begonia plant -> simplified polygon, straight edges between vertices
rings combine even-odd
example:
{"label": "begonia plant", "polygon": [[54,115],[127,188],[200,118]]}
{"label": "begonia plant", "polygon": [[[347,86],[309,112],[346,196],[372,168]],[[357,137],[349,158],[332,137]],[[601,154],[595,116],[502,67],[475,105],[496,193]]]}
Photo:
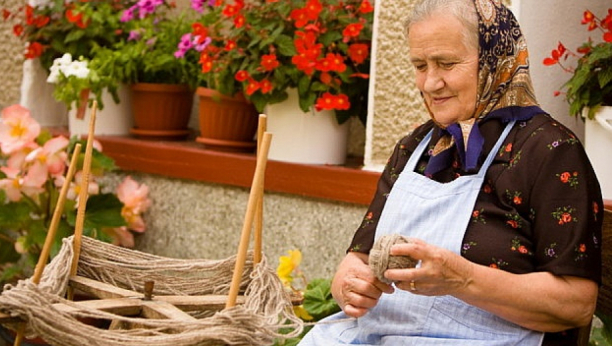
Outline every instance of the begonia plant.
{"label": "begonia plant", "polygon": [[[2,110],[0,121],[0,283],[30,276],[40,254],[62,188],[66,183],[70,186],[52,249],[52,255],[60,250],[62,238],[74,234],[79,191],[81,187],[83,157],[79,157],[79,166],[73,182],[64,180],[75,145],[80,141],[76,136],[70,139],[60,135],[54,137],[34,120],[27,109],[19,105],[12,105]],[[100,145],[96,142],[93,153],[84,226],[84,234],[95,238],[113,242],[118,245],[134,247],[133,231],[142,233],[146,228],[142,215],[150,205],[147,186],[140,184],[127,176],[114,192],[107,192],[97,182],[104,173],[115,168],[113,160],[102,153]]]}
{"label": "begonia plant", "polygon": [[[552,50],[551,55],[543,60],[543,64],[549,66],[559,65],[565,71],[573,75],[563,86],[565,91],[556,91],[555,95],[564,94],[570,106],[570,115],[581,116],[584,109],[588,109],[587,118],[593,119],[598,106],[604,105],[612,106],[612,9],[609,9],[607,14],[604,18],[600,18],[587,9],[584,13],[581,24],[586,25],[589,31],[597,31],[602,34],[601,38],[597,38],[598,44],[590,38],[574,51],[567,49],[563,43],[559,42],[557,48]],[[572,65],[575,60],[576,66],[572,68]]]}
{"label": "begonia plant", "polygon": [[303,111],[329,109],[335,110],[338,122],[343,123],[351,116],[358,116],[364,123],[367,113],[367,101],[373,17],[373,7],[369,0],[300,0],[290,1],[268,0],[191,0],[192,8],[201,14],[191,33],[184,36],[177,51],[178,57],[190,50],[197,50],[200,54],[200,60],[202,79],[206,86],[227,95],[233,95],[242,92],[262,113],[266,105],[280,102],[288,98],[287,89],[297,88],[300,107]]}

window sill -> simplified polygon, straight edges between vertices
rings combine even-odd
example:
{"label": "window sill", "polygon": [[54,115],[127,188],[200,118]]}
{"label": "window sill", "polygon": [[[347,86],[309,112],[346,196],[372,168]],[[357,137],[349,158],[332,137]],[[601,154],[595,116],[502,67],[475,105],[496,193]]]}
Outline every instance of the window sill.
{"label": "window sill", "polygon": [[[245,187],[251,186],[256,163],[255,154],[235,153],[207,150],[199,143],[187,141],[178,142],[141,140],[130,137],[116,136],[96,136],[102,145],[104,153],[113,158],[120,169],[160,175],[170,177]],[[267,163],[265,179],[265,190],[270,191],[364,205],[368,205],[374,193],[380,173],[364,170],[358,165],[335,166],[298,164],[269,160]]]}

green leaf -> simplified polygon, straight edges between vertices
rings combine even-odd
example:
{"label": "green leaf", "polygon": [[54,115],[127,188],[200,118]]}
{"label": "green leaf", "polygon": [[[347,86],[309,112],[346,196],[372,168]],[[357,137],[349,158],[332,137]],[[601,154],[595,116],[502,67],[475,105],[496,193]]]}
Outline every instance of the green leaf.
{"label": "green leaf", "polygon": [[310,281],[304,294],[304,307],[311,316],[317,321],[323,318],[340,311],[340,308],[332,296],[331,291],[331,280],[327,279],[315,279]]}
{"label": "green leaf", "polygon": [[20,254],[15,251],[14,242],[8,240],[3,237],[0,237],[0,264],[17,261],[21,256]]}
{"label": "green leaf", "polygon": [[122,203],[115,194],[106,193],[108,194],[102,194],[94,195],[88,198],[87,203],[85,222],[85,227],[99,229],[125,226],[126,222],[121,215]]}
{"label": "green leaf", "polygon": [[286,56],[293,56],[297,54],[297,52],[295,48],[294,43],[292,38],[286,35],[279,35],[275,40],[274,42],[280,54]]}

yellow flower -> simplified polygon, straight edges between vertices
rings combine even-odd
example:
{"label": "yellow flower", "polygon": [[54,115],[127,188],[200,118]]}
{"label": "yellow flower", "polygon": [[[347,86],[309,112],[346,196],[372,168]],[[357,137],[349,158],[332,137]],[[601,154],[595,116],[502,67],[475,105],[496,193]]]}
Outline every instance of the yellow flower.
{"label": "yellow flower", "polygon": [[307,311],[303,306],[304,305],[300,305],[298,306],[294,306],[293,309],[296,316],[305,321],[309,321],[313,320],[313,318]]}
{"label": "yellow flower", "polygon": [[277,274],[283,283],[283,284],[287,285],[292,282],[293,278],[291,274],[301,264],[302,257],[301,251],[297,250],[289,250],[288,252],[289,256],[280,256],[279,260],[279,264],[277,268]]}

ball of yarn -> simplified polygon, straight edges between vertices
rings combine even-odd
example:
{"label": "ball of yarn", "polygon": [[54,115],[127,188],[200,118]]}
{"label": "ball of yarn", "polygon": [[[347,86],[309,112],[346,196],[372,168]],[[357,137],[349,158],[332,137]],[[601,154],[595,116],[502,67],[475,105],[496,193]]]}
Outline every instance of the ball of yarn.
{"label": "ball of yarn", "polygon": [[377,239],[369,255],[369,265],[376,277],[381,281],[390,284],[393,282],[385,278],[383,273],[388,269],[395,269],[414,268],[418,261],[408,256],[393,256],[389,255],[390,248],[395,244],[411,243],[409,239],[398,234],[384,235]]}

